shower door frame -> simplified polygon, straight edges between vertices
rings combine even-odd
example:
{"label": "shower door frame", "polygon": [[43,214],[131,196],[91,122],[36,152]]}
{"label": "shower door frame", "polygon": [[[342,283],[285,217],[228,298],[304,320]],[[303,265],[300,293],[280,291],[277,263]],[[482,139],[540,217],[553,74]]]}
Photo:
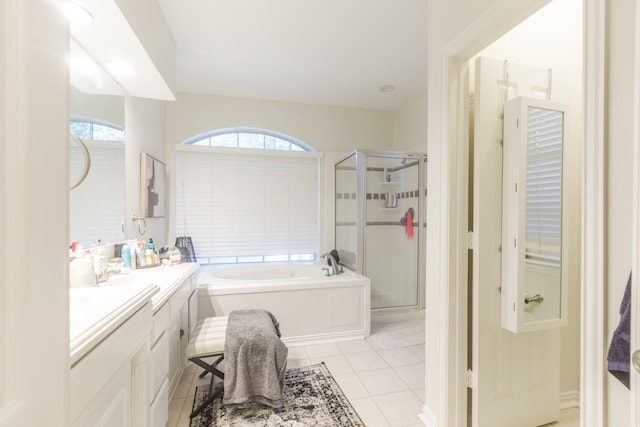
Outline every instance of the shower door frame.
{"label": "shower door frame", "polygon": [[[374,157],[396,159],[414,159],[418,161],[418,215],[417,220],[418,224],[416,236],[417,244],[416,305],[374,308],[371,311],[390,311],[425,307],[425,280],[426,274],[425,270],[426,234],[426,173],[424,169],[428,156],[424,153],[398,151],[356,149],[337,162],[337,165],[355,156],[357,186],[356,187],[356,238],[357,242],[356,247],[357,252],[355,268],[357,273],[366,275],[366,235],[365,231],[367,219],[367,157]],[[334,241],[338,242],[337,235],[337,227],[334,226]]]}

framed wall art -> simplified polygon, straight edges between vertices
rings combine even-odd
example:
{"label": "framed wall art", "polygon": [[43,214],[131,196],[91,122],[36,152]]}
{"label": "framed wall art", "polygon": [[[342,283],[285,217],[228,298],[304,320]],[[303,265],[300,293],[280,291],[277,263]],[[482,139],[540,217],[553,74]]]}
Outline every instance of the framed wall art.
{"label": "framed wall art", "polygon": [[146,218],[165,217],[165,164],[147,153],[141,151],[140,208],[140,216]]}

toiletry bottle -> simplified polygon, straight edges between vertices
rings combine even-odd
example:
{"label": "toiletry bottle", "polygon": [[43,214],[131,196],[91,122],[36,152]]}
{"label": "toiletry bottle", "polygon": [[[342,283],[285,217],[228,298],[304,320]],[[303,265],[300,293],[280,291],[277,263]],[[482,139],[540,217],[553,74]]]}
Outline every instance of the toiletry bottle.
{"label": "toiletry bottle", "polygon": [[144,259],[145,265],[149,266],[153,265],[153,253],[151,249],[146,249],[145,252]]}
{"label": "toiletry bottle", "polygon": [[104,250],[99,248],[94,256],[94,263],[95,273],[96,275],[100,275],[105,270],[107,266],[106,257],[104,254]]}
{"label": "toiletry bottle", "polygon": [[158,251],[155,248],[155,244],[152,239],[151,237],[149,240],[148,248],[151,252],[151,265],[157,265],[160,263]]}
{"label": "toiletry bottle", "polygon": [[124,267],[129,268],[131,267],[131,262],[129,246],[126,244],[124,244],[121,249],[121,256],[123,263]]}
{"label": "toiletry bottle", "polygon": [[137,266],[136,253],[137,241],[135,240],[129,240],[128,243],[130,255],[130,269],[135,270]]}
{"label": "toiletry bottle", "polygon": [[139,267],[145,267],[146,265],[144,257],[143,249],[139,248],[136,249],[136,254],[137,262]]}

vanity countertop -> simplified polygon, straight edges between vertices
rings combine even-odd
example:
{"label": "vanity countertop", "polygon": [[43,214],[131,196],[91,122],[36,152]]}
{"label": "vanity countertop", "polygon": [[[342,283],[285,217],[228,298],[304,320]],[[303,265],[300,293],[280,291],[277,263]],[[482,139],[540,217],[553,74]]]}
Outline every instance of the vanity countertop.
{"label": "vanity countertop", "polygon": [[163,266],[134,270],[130,273],[113,276],[106,282],[97,287],[75,288],[70,288],[70,350],[72,366],[93,348],[116,329],[132,315],[150,301],[155,313],[175,292],[184,279],[196,271],[198,267],[198,263],[185,263],[172,266]]}

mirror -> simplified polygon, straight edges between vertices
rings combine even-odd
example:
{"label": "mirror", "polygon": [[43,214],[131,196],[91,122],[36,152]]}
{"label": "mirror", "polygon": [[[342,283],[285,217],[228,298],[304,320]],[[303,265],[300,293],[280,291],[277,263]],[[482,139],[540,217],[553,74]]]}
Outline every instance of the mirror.
{"label": "mirror", "polygon": [[567,106],[548,101],[518,97],[505,103],[504,112],[503,181],[502,275],[502,319],[503,327],[515,333],[553,328],[566,325],[567,317],[567,281],[566,254],[566,225],[563,185],[566,174],[563,153],[567,136],[566,125]]}
{"label": "mirror", "polygon": [[[69,61],[70,79],[70,132],[79,138],[85,143],[89,154],[90,162],[86,179],[70,192],[70,242],[75,241],[81,242],[85,248],[124,240],[123,222],[125,215],[125,157],[124,134],[124,94],[119,85],[86,54],[78,44],[71,40]],[[70,188],[78,179],[87,165],[87,160],[80,145],[70,136],[69,150],[70,158]]]}

